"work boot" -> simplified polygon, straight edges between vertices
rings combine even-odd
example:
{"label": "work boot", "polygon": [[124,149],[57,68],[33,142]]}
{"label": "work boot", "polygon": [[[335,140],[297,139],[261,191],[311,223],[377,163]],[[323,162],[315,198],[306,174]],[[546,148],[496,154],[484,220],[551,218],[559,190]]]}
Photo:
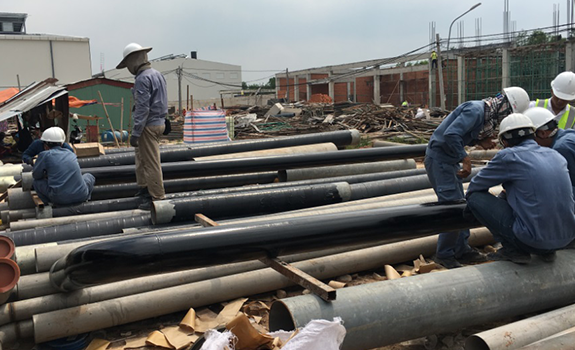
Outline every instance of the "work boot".
{"label": "work boot", "polygon": [[457,261],[463,264],[477,263],[484,262],[488,261],[486,256],[482,253],[477,250],[477,249],[474,248],[470,251],[465,253],[460,257],[457,258]]}
{"label": "work boot", "polygon": [[136,192],[135,197],[142,197],[147,198],[151,197],[148,191],[148,188],[146,187],[140,187],[138,191]]}
{"label": "work boot", "polygon": [[145,198],[142,202],[138,207],[141,210],[151,211],[152,207],[152,202],[153,202],[151,198]]}
{"label": "work boot", "polygon": [[553,251],[553,252],[541,254],[537,254],[537,255],[541,260],[545,262],[550,263],[555,261],[557,256],[555,251]]}
{"label": "work boot", "polygon": [[531,259],[531,254],[523,252],[513,249],[503,247],[496,252],[487,254],[487,259],[494,261],[510,261],[517,264],[525,264],[529,263]]}
{"label": "work boot", "polygon": [[447,269],[451,269],[463,267],[455,258],[456,257],[452,257],[442,258],[434,257],[432,260],[437,264],[441,265]]}

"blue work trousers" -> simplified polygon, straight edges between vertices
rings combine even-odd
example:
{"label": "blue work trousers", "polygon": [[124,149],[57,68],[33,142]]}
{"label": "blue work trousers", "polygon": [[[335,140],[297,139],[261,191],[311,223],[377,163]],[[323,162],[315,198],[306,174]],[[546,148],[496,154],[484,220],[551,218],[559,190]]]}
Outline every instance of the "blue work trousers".
{"label": "blue work trousers", "polygon": [[513,226],[515,219],[513,210],[505,199],[499,198],[487,192],[473,192],[467,200],[467,205],[478,221],[488,228],[493,235],[496,241],[501,242],[502,246],[507,247],[524,253],[541,254],[551,253],[554,250],[544,250],[532,247],[525,244],[518,239],[513,230]]}
{"label": "blue work trousers", "polygon": [[[438,202],[456,201],[464,199],[464,194],[462,180],[456,175],[460,168],[459,164],[450,164],[439,161],[429,156],[426,156],[424,162],[428,177],[438,198]],[[457,232],[440,233],[437,246],[436,256],[441,259],[453,257],[457,258],[472,250],[468,243],[468,239],[470,235],[469,229]]]}
{"label": "blue work trousers", "polygon": [[56,196],[51,188],[48,186],[48,179],[34,180],[33,185],[34,189],[41,200],[46,204],[51,203],[57,205],[63,205],[63,206],[79,204],[88,200],[89,200],[95,183],[95,177],[91,174],[87,173],[82,175],[82,177],[87,188],[87,196],[79,196],[78,193],[70,193],[69,195],[63,194],[65,195]]}

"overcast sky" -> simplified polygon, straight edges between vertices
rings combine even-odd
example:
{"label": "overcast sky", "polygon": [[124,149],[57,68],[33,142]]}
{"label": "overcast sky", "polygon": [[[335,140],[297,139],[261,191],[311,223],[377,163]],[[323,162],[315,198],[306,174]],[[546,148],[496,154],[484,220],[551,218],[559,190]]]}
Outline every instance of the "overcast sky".
{"label": "overcast sky", "polygon": [[[153,47],[150,58],[171,54],[188,54],[197,50],[199,59],[241,65],[243,81],[266,82],[275,72],[286,69],[293,70],[396,56],[429,44],[429,22],[436,22],[436,31],[443,38],[447,38],[450,23],[479,0],[225,0],[167,0],[161,1],[145,0],[102,0],[91,2],[67,0],[21,0],[3,2],[0,12],[28,13],[27,32],[88,37],[90,41],[93,74],[100,70],[102,56],[105,70],[114,68],[121,59],[123,49],[130,41]],[[560,23],[566,23],[566,0],[510,0],[511,19],[516,22],[516,30],[553,26],[554,3],[560,10]],[[475,36],[475,18],[482,18],[482,35],[502,33],[504,0],[482,0],[482,5],[463,17],[465,36]],[[457,24],[453,24],[451,39],[457,36]]]}

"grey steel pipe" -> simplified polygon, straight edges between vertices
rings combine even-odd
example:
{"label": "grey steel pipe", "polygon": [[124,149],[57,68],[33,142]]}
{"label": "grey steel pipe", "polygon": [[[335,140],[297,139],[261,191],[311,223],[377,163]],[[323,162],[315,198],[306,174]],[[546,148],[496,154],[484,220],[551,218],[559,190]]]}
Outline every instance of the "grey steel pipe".
{"label": "grey steel pipe", "polygon": [[19,231],[28,229],[46,227],[55,226],[92,221],[99,220],[109,220],[117,218],[124,218],[139,217],[150,212],[134,208],[133,210],[127,210],[112,212],[106,212],[69,216],[65,216],[56,218],[24,220],[10,223],[10,228],[11,232]]}
{"label": "grey steel pipe", "polygon": [[317,144],[303,145],[271,149],[267,149],[245,152],[224,154],[201,157],[195,157],[193,161],[201,161],[244,158],[255,157],[275,156],[295,154],[306,154],[335,151],[339,150],[336,145],[332,143],[319,143]]}
{"label": "grey steel pipe", "polygon": [[2,223],[7,224],[11,222],[13,222],[24,219],[28,219],[35,218],[36,216],[36,210],[34,209],[21,209],[19,210],[10,210],[2,212],[1,216],[2,218]]}
{"label": "grey steel pipe", "polygon": [[[259,261],[246,262],[229,264],[144,277],[122,281],[86,288],[81,291],[55,294],[57,290],[50,286],[46,286],[45,294],[34,298],[17,301],[0,306],[0,326],[12,322],[24,320],[32,317],[33,315],[76,306],[150,291],[200,281],[266,268],[267,266]],[[332,249],[315,251],[307,253],[285,256],[280,259],[289,263],[322,257],[365,248],[366,247],[346,246]],[[432,239],[419,239],[408,241],[407,245],[414,245],[419,247],[419,254],[430,255],[434,252],[436,244],[436,237]],[[479,229],[472,232],[469,243],[475,245],[490,241],[491,235],[486,229]],[[407,259],[415,257],[416,252],[405,258]]]}
{"label": "grey steel pipe", "polygon": [[575,328],[571,328],[569,331],[561,332],[561,333],[526,346],[519,349],[521,350],[559,350],[572,349],[575,342]]}
{"label": "grey steel pipe", "polygon": [[8,195],[7,197],[8,205],[10,210],[27,209],[36,207],[30,192],[25,192],[20,188],[12,188],[7,191]]}
{"label": "grey steel pipe", "polygon": [[59,292],[51,283],[49,277],[49,273],[44,272],[42,273],[37,273],[29,275],[21,276],[16,286],[12,290],[8,299],[9,302],[13,302],[19,300],[29,299],[50,294],[58,293]]}
{"label": "grey steel pipe", "polygon": [[11,177],[16,176],[21,174],[24,168],[22,164],[4,164],[0,166],[0,178],[2,177],[6,177],[10,176]]}
{"label": "grey steel pipe", "polygon": [[[358,130],[346,130],[330,132],[308,134],[279,138],[262,139],[230,142],[215,143],[207,145],[183,145],[179,147],[160,147],[161,163],[186,161],[191,160],[197,157],[203,157],[230,153],[234,153],[267,149],[315,144],[329,142],[333,143],[339,148],[349,145],[358,145],[360,137]],[[130,165],[135,164],[133,148],[126,152],[120,152],[109,150],[107,155],[93,158],[82,158],[77,160],[82,168],[107,166]]]}
{"label": "grey steel pipe", "polygon": [[312,295],[305,295],[276,301],[271,308],[269,316],[270,331],[289,330],[303,326],[312,319],[330,319],[337,315],[344,320],[347,333],[342,348],[358,350],[376,348],[427,335],[450,332],[475,325],[498,321],[502,319],[570,304],[575,301],[575,271],[571,268],[575,262],[575,250],[557,252],[557,260],[552,264],[536,261],[526,265],[519,265],[508,262],[496,262],[429,274],[362,285],[338,290],[336,300],[328,303]]}
{"label": "grey steel pipe", "polygon": [[339,165],[335,166],[319,167],[300,169],[291,169],[279,171],[279,180],[283,182],[287,181],[289,182],[294,181],[332,177],[351,175],[386,172],[399,170],[416,169],[416,162],[412,159],[405,159],[403,160],[398,160],[366,163]]}
{"label": "grey steel pipe", "polygon": [[[21,322],[8,324],[0,327],[0,350],[2,350],[6,345],[15,343],[19,339],[32,338],[34,334],[33,324],[32,320],[28,320]],[[9,347],[5,349],[10,349]]]}
{"label": "grey steel pipe", "polygon": [[528,318],[492,329],[472,335],[466,339],[465,346],[465,350],[474,350],[517,349],[566,330],[575,326],[575,305],[571,305],[565,307]]}
{"label": "grey steel pipe", "polygon": [[349,183],[341,182],[330,184],[319,184],[312,186],[302,186],[242,192],[232,194],[223,194],[156,201],[152,202],[152,221],[155,225],[181,221],[192,221],[196,213],[201,213],[213,219],[219,219],[223,217],[236,217],[246,215],[254,215],[266,213],[274,213],[283,211],[347,201],[351,195]]}
{"label": "grey steel pipe", "polygon": [[[137,321],[195,307],[199,307],[239,297],[272,291],[294,285],[291,281],[269,268],[207,280],[104,301],[35,315],[33,317],[35,342],[43,342],[59,338]],[[419,256],[426,248],[433,252],[437,239],[433,236],[355,251],[294,263],[294,266],[319,279],[325,279],[351,273],[379,268],[384,265],[408,261]]]}
{"label": "grey steel pipe", "polygon": [[[252,158],[217,160],[197,162],[175,162],[162,164],[162,170],[165,178],[173,178],[193,175],[198,177],[200,176],[247,173],[298,168],[313,167],[325,165],[345,164],[387,160],[401,159],[424,156],[426,147],[422,145],[408,146],[337,151],[314,154],[275,156]],[[83,168],[82,173],[91,173],[99,181],[124,181],[135,176],[134,166],[128,165],[123,166]]]}
{"label": "grey steel pipe", "polygon": [[123,229],[130,227],[137,227],[151,225],[151,217],[149,212],[138,217],[123,218],[100,220],[62,225],[58,226],[44,227],[18,231],[14,233],[8,231],[4,234],[12,239],[15,243],[17,247],[29,245],[83,238],[109,235],[121,233]]}
{"label": "grey steel pipe", "polygon": [[17,263],[21,271],[21,275],[27,275],[31,274],[36,273],[36,265],[35,249],[44,246],[48,245],[55,246],[58,244],[54,242],[50,242],[34,246],[23,246],[15,248],[15,253],[13,258]]}
{"label": "grey steel pipe", "polygon": [[498,150],[474,150],[468,153],[469,157],[473,160],[489,160],[491,159],[497,154]]}

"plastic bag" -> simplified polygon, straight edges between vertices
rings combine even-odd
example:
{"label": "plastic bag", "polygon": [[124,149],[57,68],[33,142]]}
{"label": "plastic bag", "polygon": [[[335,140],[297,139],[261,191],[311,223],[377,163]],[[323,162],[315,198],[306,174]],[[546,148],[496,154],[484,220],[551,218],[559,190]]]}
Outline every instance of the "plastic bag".
{"label": "plastic bag", "polygon": [[205,341],[200,350],[234,350],[235,337],[234,334],[227,330],[222,333],[212,329],[207,331],[204,335]]}
{"label": "plastic bag", "polygon": [[[343,325],[342,319],[339,317],[335,317],[333,321],[323,320],[311,320],[304,328],[300,329],[298,333],[282,347],[282,350],[315,350],[319,349],[324,350],[339,350],[345,337],[346,331]],[[285,338],[287,332],[281,331],[270,333],[271,336]]]}

